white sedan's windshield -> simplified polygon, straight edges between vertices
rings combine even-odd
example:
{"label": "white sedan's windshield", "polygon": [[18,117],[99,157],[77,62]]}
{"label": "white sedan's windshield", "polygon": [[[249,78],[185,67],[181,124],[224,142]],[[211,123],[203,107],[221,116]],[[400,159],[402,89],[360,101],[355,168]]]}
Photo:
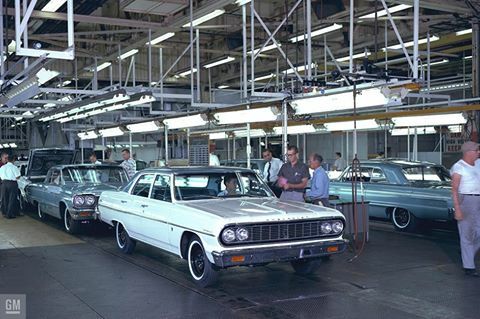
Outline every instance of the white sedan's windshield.
{"label": "white sedan's windshield", "polygon": [[252,197],[269,197],[273,195],[270,189],[254,173],[240,173],[231,172],[227,173],[210,173],[186,174],[176,175],[174,181],[175,198],[178,200],[194,200],[211,198],[215,198]]}

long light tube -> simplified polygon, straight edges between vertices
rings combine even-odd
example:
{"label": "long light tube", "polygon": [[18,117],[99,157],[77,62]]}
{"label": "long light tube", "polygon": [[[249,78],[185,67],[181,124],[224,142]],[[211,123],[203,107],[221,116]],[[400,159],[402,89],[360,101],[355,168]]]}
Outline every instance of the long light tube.
{"label": "long light tube", "polygon": [[138,53],[140,51],[137,49],[133,49],[120,55],[119,58],[121,60],[125,59]]}
{"label": "long light tube", "polygon": [[224,132],[219,132],[217,133],[210,133],[209,135],[209,139],[212,140],[227,139],[228,137],[228,135]]}
{"label": "long light tube", "polygon": [[[401,43],[396,45],[386,47],[389,49],[401,49],[402,47]],[[410,42],[404,42],[404,46],[406,47],[410,47],[414,45],[414,42],[412,41],[408,41]],[[424,44],[428,42],[428,38],[423,38],[418,41],[418,44]],[[437,36],[431,36],[430,38],[430,42],[438,41],[440,38]],[[384,51],[386,50],[385,48],[381,49]]]}
{"label": "long light tube", "polygon": [[98,66],[97,66],[96,70],[97,68],[97,72],[98,72],[110,66],[111,66],[112,63],[110,62],[105,62],[103,63]]}
{"label": "long light tube", "polygon": [[218,122],[218,124],[223,125],[234,124],[249,123],[262,122],[273,121],[277,120],[278,114],[275,108],[268,107],[266,108],[261,108],[245,110],[236,111],[228,112],[223,112],[215,113],[214,117]]}
{"label": "long light tube", "polygon": [[[194,27],[203,23],[207,21],[217,17],[224,14],[225,12],[226,11],[222,9],[218,9],[214,11],[201,17],[194,20],[192,22],[193,27]],[[190,21],[182,26],[184,28],[190,27]]]}
{"label": "long light tube", "polygon": [[[376,14],[374,13],[376,12],[365,15],[364,15],[358,18],[359,19],[373,19],[376,17],[374,16],[381,17],[387,15],[387,13],[385,9],[382,10],[378,10]],[[412,7],[411,5],[402,4],[388,8],[389,13],[393,13],[401,11],[408,9]]]}
{"label": "long light tube", "polygon": [[[317,30],[311,32],[311,38],[321,35],[329,33],[342,28],[343,26],[344,25],[334,23],[333,25]],[[303,41],[308,38],[307,34],[303,35],[301,35],[290,39],[291,42],[294,43],[301,41]]]}
{"label": "long light tube", "polygon": [[[287,129],[287,134],[291,135],[292,134],[297,134],[312,133],[316,132],[316,130],[314,126],[310,124],[308,125],[302,125],[288,126]],[[279,127],[274,127],[273,130],[276,135],[282,135],[283,129],[281,126],[277,126]]]}
{"label": "long light tube", "polygon": [[55,12],[68,0],[50,0],[41,10],[41,11],[48,12]]}
{"label": "long light tube", "polygon": [[[398,136],[413,135],[415,129],[413,128],[396,128],[392,130],[391,135],[394,136]],[[434,127],[430,126],[431,127],[419,127],[417,130],[417,134],[419,135],[436,134],[436,131]]]}
{"label": "long light tube", "polygon": [[[352,56],[354,60],[355,59],[365,57],[367,57],[371,55],[371,53],[369,52],[364,52],[356,54],[355,54]],[[344,62],[349,60],[351,58],[348,56],[347,56],[340,58],[336,59],[337,62]]]}
{"label": "long light tube", "polygon": [[418,116],[396,117],[392,119],[396,127],[408,127],[431,126],[436,126],[449,125],[462,124],[466,123],[467,119],[460,113],[454,114],[441,114]]}
{"label": "long light tube", "polygon": [[125,132],[119,127],[114,127],[112,128],[111,128],[99,130],[100,136],[105,137],[112,137],[124,135]]}
{"label": "long light tube", "polygon": [[[276,48],[276,45],[274,44],[266,46],[265,46],[261,52],[263,53],[264,52],[272,50]],[[260,48],[254,50],[254,54],[257,54],[260,50]],[[246,53],[250,55],[252,52],[253,51],[249,51]],[[279,45],[280,46],[281,46],[280,42]]]}
{"label": "long light tube", "polygon": [[163,120],[164,124],[166,124],[169,130],[170,129],[178,129],[202,126],[208,123],[206,115],[202,114],[196,114],[198,115],[187,116],[175,118],[171,118]]}
{"label": "long light tube", "polygon": [[135,133],[141,133],[148,132],[159,131],[160,127],[159,123],[156,121],[150,121],[148,122],[138,123],[126,125],[127,128],[130,132]]}
{"label": "long light tube", "polygon": [[[251,129],[250,132],[250,137],[262,137],[266,136],[266,132],[262,129]],[[248,133],[247,130],[236,130],[238,131],[234,131],[234,135],[239,138],[247,137]]]}
{"label": "long light tube", "polygon": [[165,41],[170,38],[176,35],[175,34],[174,32],[168,32],[152,40],[151,41],[146,43],[146,45],[149,45],[149,43],[152,45],[154,45],[162,42]]}
{"label": "long light tube", "polygon": [[[343,122],[338,122],[326,123],[324,124],[325,126],[328,131],[353,131],[354,129],[354,122],[352,121],[347,121]],[[356,124],[357,130],[378,129],[379,127],[375,120],[360,120],[356,122]]]}
{"label": "long light tube", "polygon": [[99,135],[93,130],[92,131],[88,131],[79,133],[76,135],[82,140],[94,139],[98,138]]}
{"label": "long light tube", "polygon": [[233,57],[229,57],[231,56],[227,57],[218,61],[210,63],[211,64],[207,64],[203,67],[208,69],[216,66],[228,63],[233,61],[236,59]]}

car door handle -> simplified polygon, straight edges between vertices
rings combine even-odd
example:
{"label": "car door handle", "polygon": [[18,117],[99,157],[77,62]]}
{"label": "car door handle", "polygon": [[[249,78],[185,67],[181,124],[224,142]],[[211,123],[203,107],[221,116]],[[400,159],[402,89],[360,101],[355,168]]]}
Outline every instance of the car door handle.
{"label": "car door handle", "polygon": [[142,203],[141,207],[145,208],[149,206],[145,204],[143,204]]}
{"label": "car door handle", "polygon": [[124,200],[121,200],[122,205],[123,204],[126,204],[128,202]]}

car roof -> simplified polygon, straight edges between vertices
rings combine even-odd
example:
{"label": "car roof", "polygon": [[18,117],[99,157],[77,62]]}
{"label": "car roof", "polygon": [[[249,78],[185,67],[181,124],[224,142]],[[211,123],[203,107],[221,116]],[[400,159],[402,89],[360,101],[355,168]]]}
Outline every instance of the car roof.
{"label": "car roof", "polygon": [[118,169],[120,167],[119,165],[105,164],[70,164],[66,165],[58,165],[51,167],[56,169],[73,168],[91,168],[95,167],[108,168],[114,168]]}
{"label": "car roof", "polygon": [[431,162],[423,161],[411,161],[404,159],[390,158],[386,158],[388,159],[373,159],[361,162],[360,165],[365,164],[374,164],[378,166],[391,166],[389,167],[396,166],[406,167],[410,166],[412,167],[423,166],[442,166]]}
{"label": "car roof", "polygon": [[147,168],[141,171],[143,173],[152,173],[185,174],[213,173],[217,173],[242,172],[253,172],[251,169],[238,167],[222,166],[179,166],[177,167],[165,167],[151,168]]}

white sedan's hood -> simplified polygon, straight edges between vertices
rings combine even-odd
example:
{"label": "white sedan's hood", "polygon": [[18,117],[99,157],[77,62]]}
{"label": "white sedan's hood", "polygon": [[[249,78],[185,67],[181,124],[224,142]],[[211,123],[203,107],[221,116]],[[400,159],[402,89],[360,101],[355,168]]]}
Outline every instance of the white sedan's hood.
{"label": "white sedan's hood", "polygon": [[343,215],[336,210],[332,209],[300,202],[286,201],[281,201],[275,198],[234,198],[230,199],[229,198],[214,200],[203,200],[184,202],[178,204],[203,211],[236,222],[248,222],[294,220],[303,219],[307,219],[327,217],[339,217]]}

